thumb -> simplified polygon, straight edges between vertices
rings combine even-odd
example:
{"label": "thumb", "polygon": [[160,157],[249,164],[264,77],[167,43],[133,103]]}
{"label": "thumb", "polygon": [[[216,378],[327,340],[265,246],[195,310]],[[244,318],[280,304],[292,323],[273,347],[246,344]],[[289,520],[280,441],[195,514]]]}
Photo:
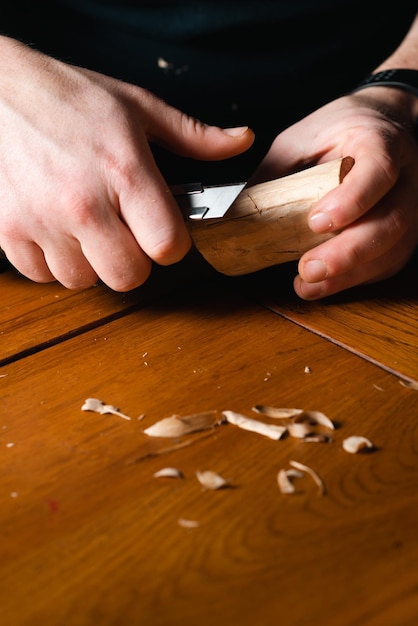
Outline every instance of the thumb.
{"label": "thumb", "polygon": [[238,155],[245,151],[254,143],[254,133],[246,126],[223,129],[219,127],[206,124],[178,110],[149,93],[145,105],[147,118],[146,123],[146,130],[149,140],[153,141],[179,155],[202,160],[222,160]]}

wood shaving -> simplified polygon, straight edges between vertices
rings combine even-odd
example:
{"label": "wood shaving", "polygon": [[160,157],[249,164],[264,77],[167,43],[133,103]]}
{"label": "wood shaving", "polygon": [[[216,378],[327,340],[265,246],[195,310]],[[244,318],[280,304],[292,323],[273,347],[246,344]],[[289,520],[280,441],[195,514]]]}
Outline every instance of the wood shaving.
{"label": "wood shaving", "polygon": [[418,390],[418,382],[410,380],[399,380],[399,383],[404,387],[409,388],[414,390]]}
{"label": "wood shaving", "polygon": [[287,431],[287,427],[271,424],[267,424],[254,419],[249,418],[239,413],[228,410],[222,413],[228,422],[245,430],[257,433],[268,437],[275,440],[280,440]]}
{"label": "wood shaving", "polygon": [[319,411],[299,409],[300,408],[283,408],[261,405],[255,405],[252,410],[271,418],[280,419],[292,419],[296,423],[301,423],[321,425],[333,430],[335,429],[334,422],[323,413]]}
{"label": "wood shaving", "polygon": [[181,527],[190,529],[197,528],[201,525],[198,521],[182,518],[178,518],[178,523]]}
{"label": "wood shaving", "polygon": [[156,478],[162,477],[177,478],[183,478],[183,474],[179,469],[172,467],[165,467],[155,472],[153,475]]}
{"label": "wood shaving", "polygon": [[217,411],[209,411],[186,416],[181,416],[175,415],[161,420],[144,430],[145,435],[155,437],[180,437],[187,434],[212,428],[217,424],[216,415],[217,417]]}
{"label": "wood shaving", "polygon": [[325,494],[325,486],[322,480],[316,472],[311,468],[299,462],[290,460],[289,464],[296,469],[309,474],[312,478],[319,488],[321,495]]}
{"label": "wood shaving", "polygon": [[280,469],[277,475],[277,480],[280,491],[284,494],[295,494],[295,489],[294,485],[292,481],[293,478],[299,478],[303,476],[303,473],[295,469],[288,469],[290,470]]}
{"label": "wood shaving", "polygon": [[295,423],[300,423],[304,422],[310,424],[315,424],[324,426],[331,430],[335,430],[335,426],[331,419],[329,418],[323,413],[319,411],[303,411],[298,415],[294,419]]}
{"label": "wood shaving", "polygon": [[106,404],[100,400],[95,398],[87,398],[83,405],[82,404],[81,410],[86,411],[91,411],[102,414],[113,414],[121,417],[127,420],[131,420],[131,417],[119,411],[119,410],[116,406]]}
{"label": "wood shaving", "polygon": [[369,450],[374,448],[373,444],[370,440],[365,437],[361,436],[351,436],[343,440],[342,446],[345,451],[353,454]]}
{"label": "wood shaving", "polygon": [[260,414],[262,414],[268,417],[282,419],[288,419],[293,418],[303,413],[303,409],[293,408],[278,408],[269,406],[261,405],[255,405],[252,410]]}
{"label": "wood shaving", "polygon": [[306,435],[305,434],[304,440],[305,442],[312,443],[327,443],[333,440],[328,435],[317,433],[310,433]]}
{"label": "wood shaving", "polygon": [[210,470],[204,471],[196,471],[196,476],[201,485],[207,489],[211,490],[215,490],[220,489],[228,485],[228,481],[221,476],[215,472]]}
{"label": "wood shaving", "polygon": [[312,434],[312,430],[310,426],[307,422],[297,423],[294,422],[287,425],[287,429],[290,435],[291,436],[297,438],[306,439],[307,436]]}
{"label": "wood shaving", "polygon": [[166,447],[155,450],[149,450],[142,454],[126,461],[126,465],[139,463],[150,458],[164,455],[178,450],[186,447],[190,445],[195,444],[201,440],[213,436],[213,432],[206,432],[195,438],[182,441]]}
{"label": "wood shaving", "polygon": [[299,478],[303,477],[303,472],[299,470],[294,468],[290,468],[290,469],[285,470],[289,478]]}

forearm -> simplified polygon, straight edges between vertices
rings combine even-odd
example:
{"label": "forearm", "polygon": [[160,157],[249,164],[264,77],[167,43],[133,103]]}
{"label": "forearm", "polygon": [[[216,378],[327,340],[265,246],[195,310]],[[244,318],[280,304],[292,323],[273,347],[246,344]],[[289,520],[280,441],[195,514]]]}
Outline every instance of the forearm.
{"label": "forearm", "polygon": [[418,70],[418,13],[406,36],[395,51],[373,71],[377,72],[388,69],[392,69],[401,68]]}
{"label": "forearm", "polygon": [[[418,13],[406,36],[395,51],[373,71],[373,74],[387,70],[396,69],[404,69],[413,70],[418,73]],[[388,100],[392,100],[398,98],[400,106],[406,105],[412,116],[412,120],[418,119],[418,97],[409,91],[397,89],[393,90],[387,95]]]}
{"label": "forearm", "polygon": [[372,71],[371,75],[364,79],[353,92],[355,95],[359,94],[373,101],[386,115],[408,127],[414,132],[418,115],[418,13],[405,37],[393,53]]}

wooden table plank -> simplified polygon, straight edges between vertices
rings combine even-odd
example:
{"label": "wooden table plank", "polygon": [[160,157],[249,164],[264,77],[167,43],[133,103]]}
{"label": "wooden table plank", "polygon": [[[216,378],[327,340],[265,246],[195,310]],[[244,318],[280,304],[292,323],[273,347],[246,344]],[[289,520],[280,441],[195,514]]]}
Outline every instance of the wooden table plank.
{"label": "wooden table plank", "polygon": [[272,268],[256,274],[231,281],[231,288],[235,284],[246,295],[252,294],[261,303],[282,316],[358,354],[408,380],[418,382],[418,283],[417,278],[418,254],[401,273],[390,279],[376,284],[359,287],[323,300],[308,302],[300,300],[292,290],[293,277],[297,270],[294,264]]}
{"label": "wooden table plank", "polygon": [[150,279],[141,287],[126,293],[117,293],[100,284],[89,289],[75,291],[69,290],[57,283],[37,284],[23,277],[12,269],[0,273],[0,292],[2,296],[0,307],[0,336],[1,340],[0,365],[14,360],[39,349],[46,345],[62,341],[72,334],[83,332],[87,329],[123,315],[133,307],[146,303],[157,294],[167,293],[194,280],[198,276],[204,278],[213,272],[193,252],[181,263],[165,268],[155,266]]}
{"label": "wooden table plank", "polygon": [[[401,386],[397,377],[271,312],[223,290],[220,285],[208,285],[199,293],[181,292],[1,368],[0,479],[0,602],[3,626],[76,626],[136,624],[199,626],[223,624],[300,626],[310,624],[349,626],[413,625],[418,613],[416,586],[418,508],[416,504],[416,479],[418,468],[418,392]],[[254,403],[322,410],[339,425],[330,444],[313,444],[291,438],[275,441],[225,425],[181,439],[191,444],[171,452],[158,453],[178,442],[150,439],[142,429],[172,412],[183,415],[207,409],[231,409],[251,415]],[[314,468],[325,482],[327,493],[322,496],[309,477],[299,479],[295,496],[280,495],[275,474],[293,458]],[[89,395],[119,406],[132,420],[80,411],[82,404]],[[344,437],[353,434],[368,435],[378,448],[370,455],[349,455],[340,447]],[[232,481],[229,489],[204,491],[194,476],[196,469],[214,469]],[[184,471],[184,479],[155,479],[152,472],[168,464]],[[200,526],[189,530],[178,524],[179,517],[198,521]]]}

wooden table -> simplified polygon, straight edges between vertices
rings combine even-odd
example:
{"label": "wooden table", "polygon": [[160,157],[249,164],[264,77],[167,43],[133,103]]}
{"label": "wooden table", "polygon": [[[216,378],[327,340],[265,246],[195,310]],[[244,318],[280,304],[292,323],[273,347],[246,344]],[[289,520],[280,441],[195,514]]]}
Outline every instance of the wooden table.
{"label": "wooden table", "polygon": [[[418,624],[418,295],[416,258],[397,278],[315,303],[303,303],[292,292],[293,265],[280,266],[245,278],[227,279],[193,263],[156,271],[147,285],[128,294],[115,294],[103,286],[72,293],[56,284],[34,285],[7,268],[0,274],[1,400],[0,435],[0,626],[274,626],[410,626]],[[275,421],[252,412],[255,404],[323,411],[337,426],[329,443],[308,442],[288,435],[277,441],[227,424],[177,438],[152,438],[143,429],[172,414],[183,416],[210,410],[231,410],[262,421]],[[308,473],[295,480],[295,494],[280,493],[276,474],[294,460],[315,471],[326,489],[324,494]],[[350,435],[365,435],[375,446],[368,454],[347,454],[341,443]],[[117,407],[132,419],[80,410],[90,396]],[[195,476],[198,470],[213,470],[228,480],[227,488],[205,490]],[[180,469],[184,478],[154,478],[153,473],[167,466]]]}

